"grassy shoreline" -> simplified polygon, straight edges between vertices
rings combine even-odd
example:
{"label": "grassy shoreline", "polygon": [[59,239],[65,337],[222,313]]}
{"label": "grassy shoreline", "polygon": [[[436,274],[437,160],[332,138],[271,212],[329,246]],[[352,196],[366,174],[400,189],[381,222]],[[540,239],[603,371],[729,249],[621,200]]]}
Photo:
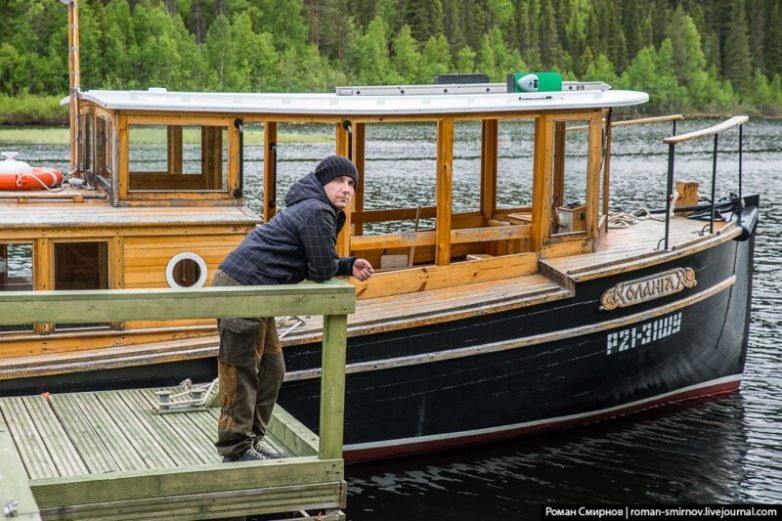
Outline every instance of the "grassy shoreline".
{"label": "grassy shoreline", "polygon": [[[0,145],[60,145],[67,146],[69,142],[69,128],[60,126],[56,127],[44,126],[5,127],[0,125]],[[334,135],[315,133],[279,132],[278,137],[278,143],[325,143],[334,142]],[[158,132],[152,130],[148,132],[142,130],[134,135],[134,142],[140,144],[150,144],[159,143],[161,139]],[[263,131],[259,129],[245,129],[245,146],[259,145],[263,144]],[[199,143],[199,137],[194,133],[185,133],[183,141],[187,144],[195,144]]]}

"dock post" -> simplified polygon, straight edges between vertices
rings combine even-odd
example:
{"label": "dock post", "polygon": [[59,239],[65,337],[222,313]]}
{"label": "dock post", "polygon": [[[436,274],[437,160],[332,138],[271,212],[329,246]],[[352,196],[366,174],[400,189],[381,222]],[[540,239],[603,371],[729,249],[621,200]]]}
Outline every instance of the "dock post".
{"label": "dock post", "polygon": [[342,452],[344,421],[344,405],[347,315],[331,315],[324,317],[322,352],[321,399],[319,435],[320,439],[319,452],[320,459],[342,459]]}

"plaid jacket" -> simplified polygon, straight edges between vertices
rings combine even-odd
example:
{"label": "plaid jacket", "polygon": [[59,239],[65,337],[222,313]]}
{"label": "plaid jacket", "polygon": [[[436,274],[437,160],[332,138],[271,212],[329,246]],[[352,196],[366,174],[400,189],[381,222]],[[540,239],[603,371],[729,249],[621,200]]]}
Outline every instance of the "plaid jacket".
{"label": "plaid jacket", "polygon": [[244,285],[256,285],[297,283],[305,279],[320,282],[327,280],[336,275],[350,275],[355,257],[338,257],[336,251],[336,236],[345,223],[345,213],[331,205],[320,183],[314,174],[310,173],[295,183],[288,192],[286,199],[286,208],[277,214],[267,223],[253,230],[236,249],[227,256],[218,268]]}

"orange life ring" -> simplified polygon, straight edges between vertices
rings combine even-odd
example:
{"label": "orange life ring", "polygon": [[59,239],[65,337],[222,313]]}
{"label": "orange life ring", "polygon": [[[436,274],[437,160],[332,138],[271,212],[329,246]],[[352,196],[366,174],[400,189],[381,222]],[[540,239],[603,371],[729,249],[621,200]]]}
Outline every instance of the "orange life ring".
{"label": "orange life ring", "polygon": [[37,167],[33,167],[31,172],[19,173],[0,173],[0,190],[7,191],[16,191],[39,190],[50,189],[59,186],[63,180],[63,176],[61,172],[53,168]]}

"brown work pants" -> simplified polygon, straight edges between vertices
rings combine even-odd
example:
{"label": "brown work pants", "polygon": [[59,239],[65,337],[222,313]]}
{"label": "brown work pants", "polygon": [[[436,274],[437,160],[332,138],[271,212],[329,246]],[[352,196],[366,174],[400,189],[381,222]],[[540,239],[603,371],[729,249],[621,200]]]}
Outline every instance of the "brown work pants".
{"label": "brown work pants", "polygon": [[[220,343],[218,358],[218,371],[220,386],[221,412],[218,424],[218,438],[215,445],[219,454],[234,459],[239,457],[265,435],[285,372],[285,366],[280,343],[277,333],[274,317],[256,318],[230,318],[218,320]],[[241,284],[231,277],[218,270],[213,280],[212,286],[235,286]]]}

